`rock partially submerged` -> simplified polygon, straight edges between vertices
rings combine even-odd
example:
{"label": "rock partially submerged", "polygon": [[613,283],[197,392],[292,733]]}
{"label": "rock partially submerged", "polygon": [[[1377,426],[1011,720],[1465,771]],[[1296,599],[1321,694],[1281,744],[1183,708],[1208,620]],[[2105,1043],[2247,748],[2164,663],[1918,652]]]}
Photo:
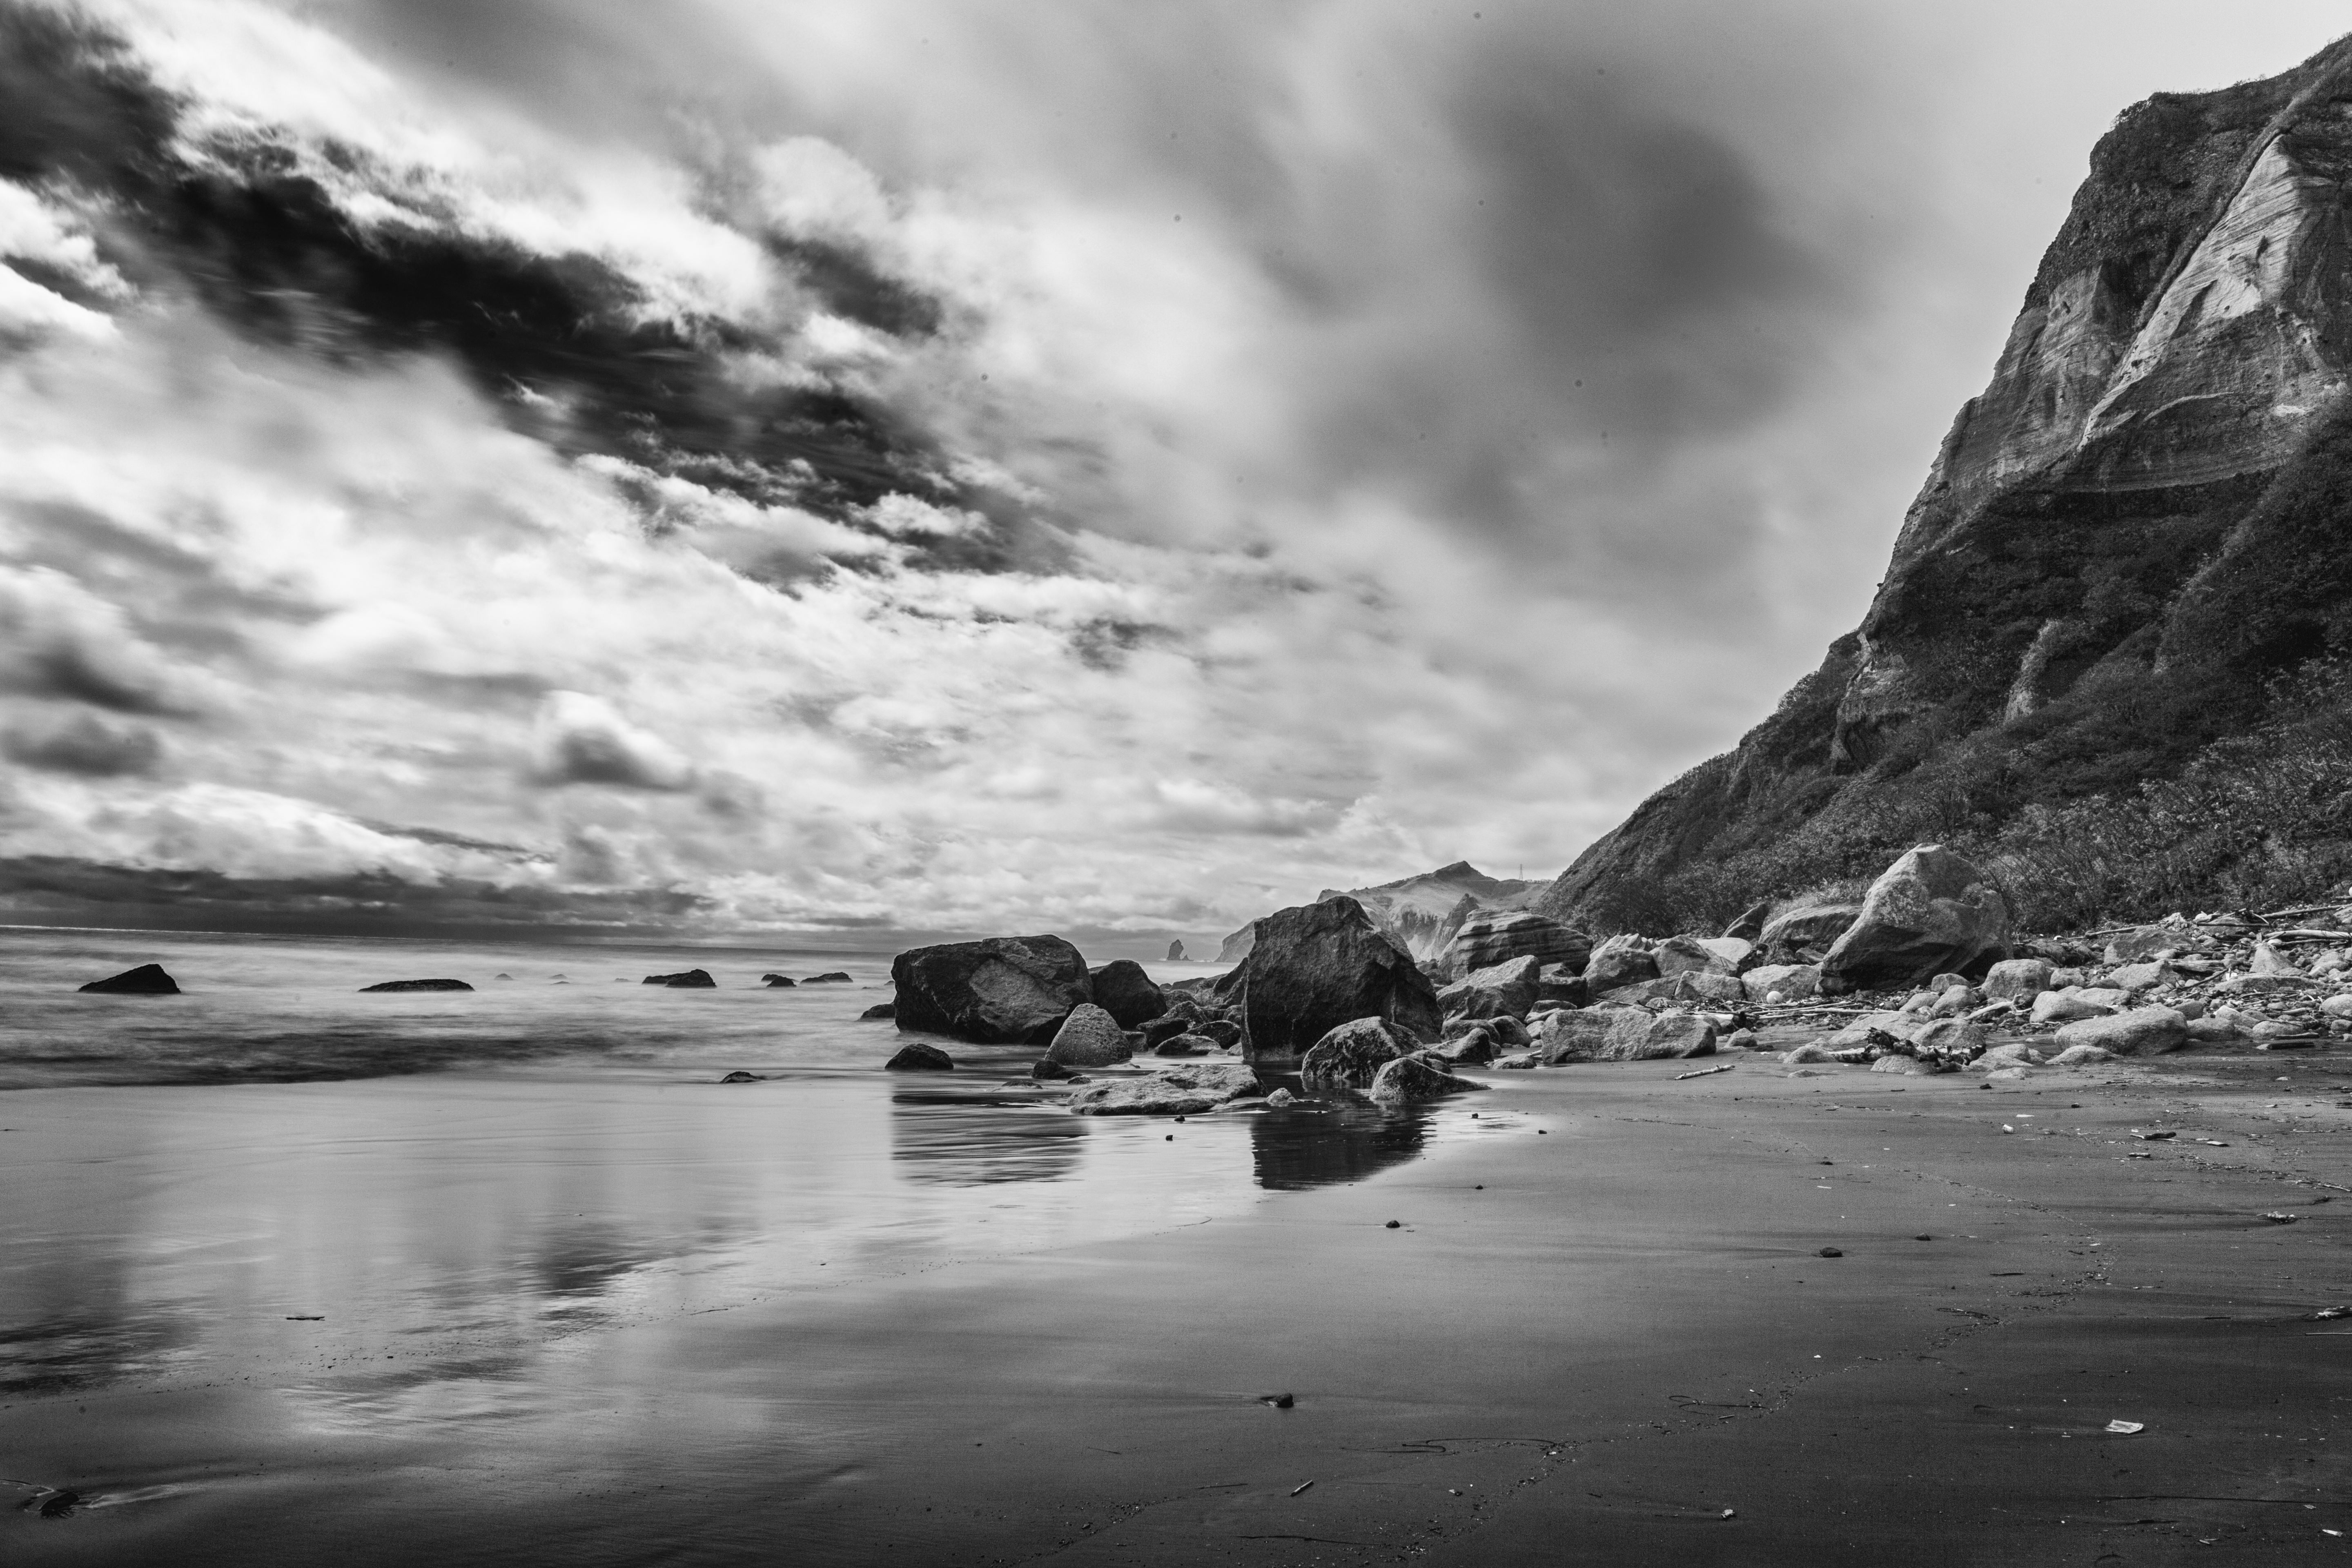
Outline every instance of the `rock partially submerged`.
{"label": "rock partially submerged", "polygon": [[1370,1085],[1369,1096],[1378,1103],[1393,1105],[1486,1089],[1488,1086],[1458,1076],[1431,1063],[1422,1055],[1399,1057],[1381,1065]]}
{"label": "rock partially submerged", "polygon": [[445,978],[427,978],[379,983],[360,988],[362,994],[377,993],[439,992],[470,992],[475,988],[462,980]]}
{"label": "rock partially submerged", "polygon": [[853,977],[845,972],[830,972],[808,977],[802,982],[803,984],[853,984]]}
{"label": "rock partially submerged", "polygon": [[898,953],[892,965],[898,1026],[904,1031],[933,1033],[985,1044],[1046,1044],[1076,1007],[1091,1000],[1090,981],[1082,957],[1074,946],[1058,936],[1042,935],[940,944]]}
{"label": "rock partially submerged", "polygon": [[674,973],[646,975],[640,984],[672,988],[716,988],[716,982],[707,971],[697,968]]}
{"label": "rock partially submerged", "polygon": [[157,963],[147,963],[104,979],[85,984],[78,988],[80,993],[115,994],[177,994],[182,993],[173,978]]}
{"label": "rock partially submerged", "polygon": [[1276,912],[1255,922],[1255,941],[1228,993],[1241,1014],[1246,1060],[1281,1064],[1297,1058],[1339,1025],[1367,1017],[1384,1018],[1423,1040],[1437,1037],[1440,1016],[1432,984],[1410,957],[1379,931],[1354,899],[1341,896]]}
{"label": "rock partially submerged", "polygon": [[900,1071],[928,1071],[952,1070],[956,1065],[948,1053],[939,1047],[921,1042],[907,1042],[885,1065],[885,1070]]}
{"label": "rock partially submerged", "polygon": [[1070,1110],[1079,1115],[1196,1115],[1262,1091],[1258,1076],[1248,1065],[1233,1063],[1204,1063],[1168,1068],[1137,1077],[1092,1083],[1072,1093],[1067,1102]]}
{"label": "rock partially submerged", "polygon": [[1342,1024],[1330,1030],[1305,1054],[1298,1068],[1302,1087],[1318,1091],[1361,1091],[1369,1089],[1381,1068],[1390,1062],[1421,1049],[1423,1042],[1410,1031],[1381,1017],[1364,1017]]}
{"label": "rock partially submerged", "polygon": [[796,986],[796,982],[791,977],[773,972],[761,974],[762,984],[770,988],[791,988]]}
{"label": "rock partially submerged", "polygon": [[860,1021],[883,1021],[894,1019],[896,1015],[895,1003],[881,1003],[868,1007],[860,1014]]}

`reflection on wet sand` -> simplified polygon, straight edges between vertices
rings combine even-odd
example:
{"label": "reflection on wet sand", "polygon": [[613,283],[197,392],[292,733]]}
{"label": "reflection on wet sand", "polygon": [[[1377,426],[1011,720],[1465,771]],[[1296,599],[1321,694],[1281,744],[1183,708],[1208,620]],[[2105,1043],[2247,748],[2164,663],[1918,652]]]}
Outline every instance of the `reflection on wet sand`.
{"label": "reflection on wet sand", "polygon": [[1078,1168],[1087,1125],[1059,1107],[1038,1102],[1034,1097],[1011,1098],[984,1092],[926,1089],[896,1091],[891,1101],[892,1155],[903,1177],[919,1183],[961,1185],[1056,1180],[1073,1175]]}
{"label": "reflection on wet sand", "polygon": [[1425,1144],[1431,1110],[1418,1106],[1388,1110],[1362,1100],[1303,1100],[1297,1107],[1263,1111],[1251,1121],[1252,1151],[1257,1182],[1268,1189],[1294,1190],[1360,1180],[1414,1157]]}

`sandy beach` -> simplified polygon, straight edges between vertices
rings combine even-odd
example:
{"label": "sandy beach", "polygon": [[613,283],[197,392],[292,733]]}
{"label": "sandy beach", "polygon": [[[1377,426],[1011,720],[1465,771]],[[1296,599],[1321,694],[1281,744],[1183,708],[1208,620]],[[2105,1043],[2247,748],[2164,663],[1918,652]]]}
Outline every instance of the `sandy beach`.
{"label": "sandy beach", "polygon": [[[814,1214],[743,1213],[722,1242],[694,1198],[693,1159],[551,1161],[581,1175],[533,1199],[608,1218],[663,1191],[677,1267],[635,1289],[561,1291],[487,1277],[462,1300],[327,1307],[314,1324],[267,1290],[186,1304],[233,1319],[157,1331],[99,1385],[19,1389],[0,1410],[8,1479],[84,1494],[71,1515],[0,1514],[7,1560],[25,1563],[2092,1563],[2336,1561],[2352,1524],[2337,1447],[2352,1324],[2314,1315],[2352,1302],[2340,1256],[2352,1177],[2341,1152],[2352,1071],[2332,1054],[2242,1054],[2057,1074],[1988,1089],[1970,1075],[1907,1079],[1738,1058],[1734,1071],[1685,1081],[1673,1061],[1499,1074],[1416,1154],[1358,1180],[1300,1191],[1249,1191],[1245,1148],[1267,1138],[1267,1112],[1120,1125],[1059,1228],[988,1238],[980,1207],[935,1215],[921,1245],[825,1258]],[[510,1137],[512,1118],[460,1081],[11,1094],[0,1152],[16,1201],[71,1226],[100,1121],[173,1094],[405,1095],[408,1116],[476,1101],[478,1123]],[[405,1188],[415,1235],[467,1236],[466,1120],[447,1113],[432,1162],[446,1189]],[[189,1194],[211,1152],[197,1139],[142,1157],[136,1202],[218,1222],[233,1198]],[[322,1214],[300,1246],[340,1260],[410,1255],[415,1242]],[[364,1128],[320,1126],[320,1158],[366,1161]],[[237,1195],[257,1232],[301,1204]],[[558,1332],[509,1321],[524,1309],[577,1316]],[[759,1138],[763,1112],[737,1100],[733,1137]],[[401,1279],[359,1269],[371,1298],[398,1300]],[[631,1124],[613,1107],[600,1144]]]}

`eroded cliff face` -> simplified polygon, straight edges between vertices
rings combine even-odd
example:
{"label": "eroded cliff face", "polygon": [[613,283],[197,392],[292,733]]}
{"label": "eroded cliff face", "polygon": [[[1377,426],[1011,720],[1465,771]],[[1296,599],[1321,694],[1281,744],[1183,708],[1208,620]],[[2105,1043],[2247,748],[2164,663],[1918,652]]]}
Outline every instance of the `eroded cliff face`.
{"label": "eroded cliff face", "polygon": [[2033,281],[1984,393],[1962,407],[1900,530],[1885,582],[1863,624],[1735,750],[1663,789],[1570,868],[1535,907],[1601,924],[1635,923],[1651,884],[1709,865],[1750,864],[1769,882],[1759,855],[1801,827],[1868,857],[1874,821],[1896,836],[1887,796],[1958,770],[1974,791],[1987,773],[2003,781],[1965,811],[1990,821],[2034,801],[2123,787],[2177,765],[2199,744],[2258,719],[2264,679],[2346,641],[2334,563],[2281,594],[2250,593],[2249,572],[2310,531],[2307,467],[2352,445],[2352,38],[2281,77],[2205,95],[2160,95],[2127,111],[2093,153],[2091,173]]}

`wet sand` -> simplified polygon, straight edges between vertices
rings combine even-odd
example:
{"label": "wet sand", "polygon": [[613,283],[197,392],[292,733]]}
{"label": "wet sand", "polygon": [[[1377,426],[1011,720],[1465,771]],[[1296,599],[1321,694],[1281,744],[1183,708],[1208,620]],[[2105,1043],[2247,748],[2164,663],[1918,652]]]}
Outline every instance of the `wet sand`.
{"label": "wet sand", "polygon": [[[1504,1074],[1421,1153],[1347,1184],[1242,1197],[1224,1188],[1114,1239],[1039,1233],[1004,1246],[944,1240],[881,1266],[612,1312],[537,1344],[530,1373],[464,1361],[465,1325],[363,1342],[268,1335],[188,1374],[163,1363],[94,1389],[11,1396],[0,1412],[0,1475],[89,1492],[100,1505],[58,1520],[0,1517],[0,1553],[17,1563],[2276,1563],[2340,1560],[2352,1523],[2337,1414],[2352,1397],[2352,1321],[2311,1317],[2352,1299],[2343,1247],[2352,1218],[2352,1059],[2306,1054],[2183,1059],[2000,1085],[1764,1064],[1683,1082],[1668,1062]],[[1102,1205],[1206,1184],[1260,1131],[1211,1121],[1124,1127]],[[67,1095],[9,1096],[9,1126],[35,1101],[73,1115]]]}

